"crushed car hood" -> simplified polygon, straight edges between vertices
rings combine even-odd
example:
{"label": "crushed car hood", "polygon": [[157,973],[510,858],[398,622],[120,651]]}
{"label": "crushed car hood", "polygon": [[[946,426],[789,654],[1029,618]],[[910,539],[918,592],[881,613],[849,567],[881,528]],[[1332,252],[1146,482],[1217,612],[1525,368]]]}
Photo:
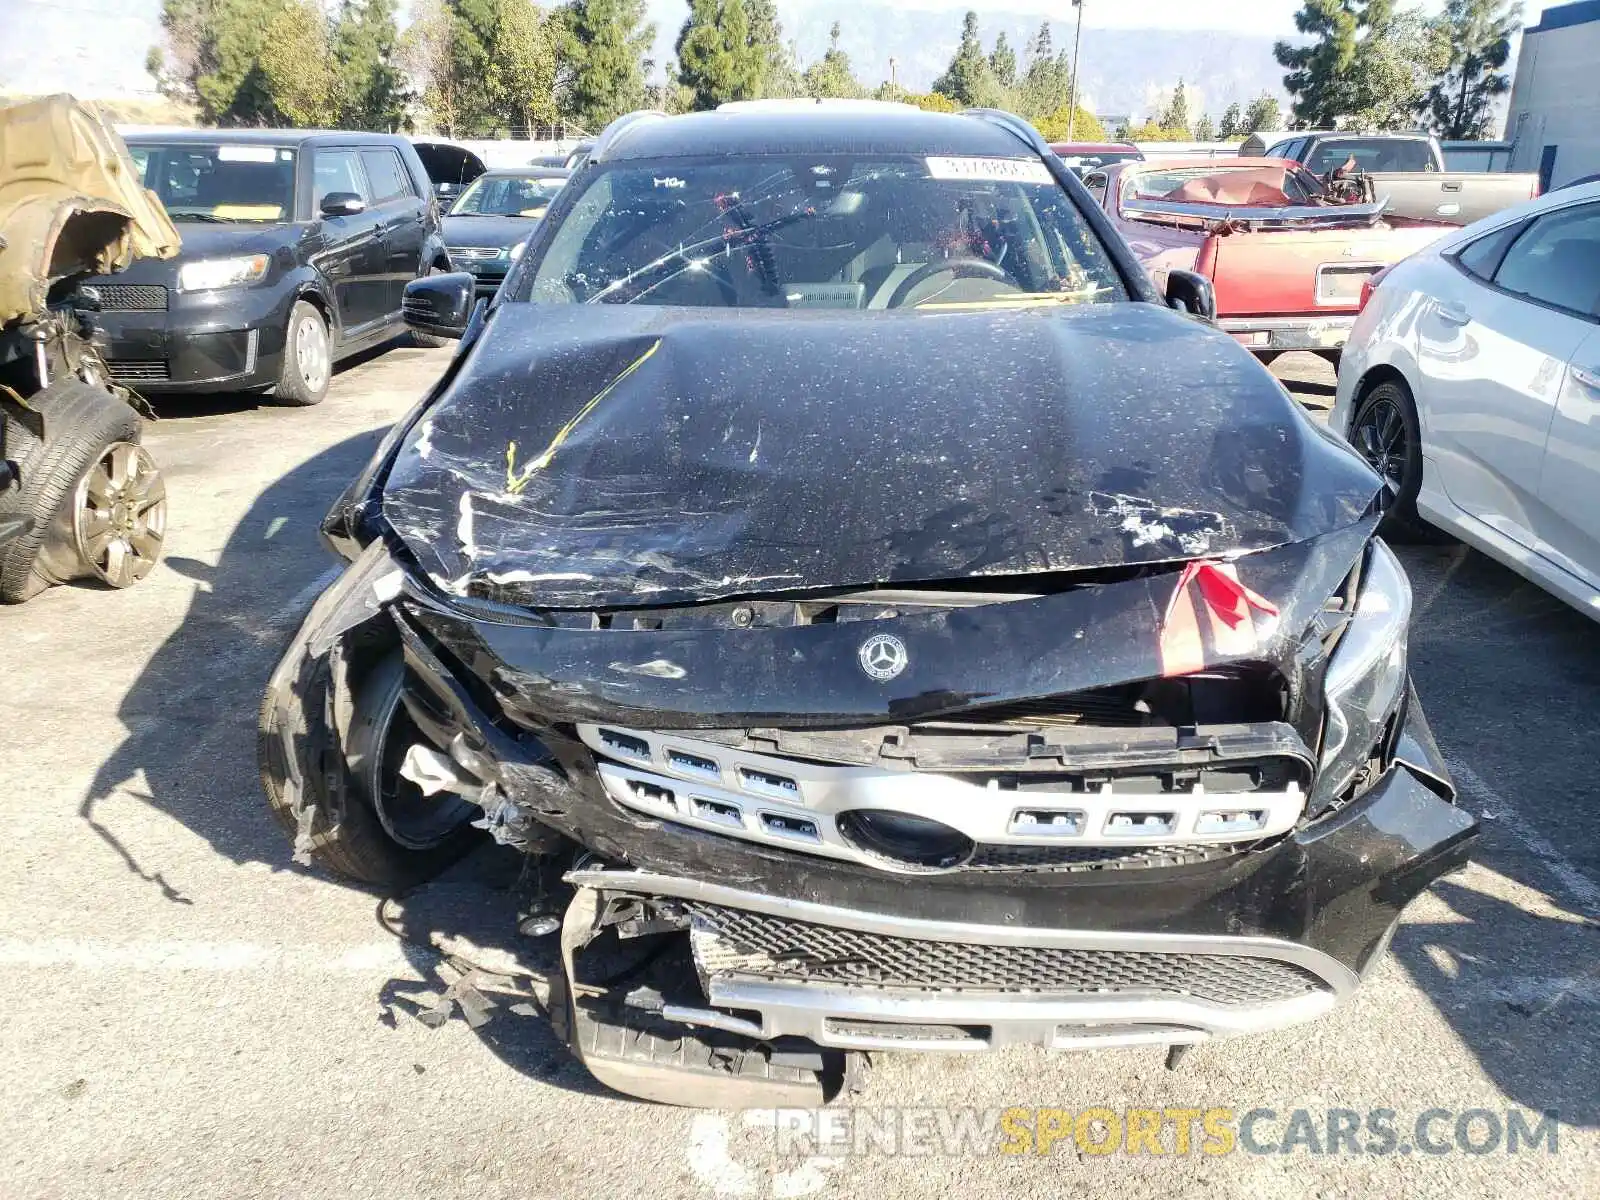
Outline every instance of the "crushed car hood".
{"label": "crushed car hood", "polygon": [[402,443],[383,488],[382,515],[439,587],[543,608],[600,608],[704,601],[737,595],[1035,574],[1240,555],[1322,535],[1358,521],[1371,506],[1380,482],[1352,452],[1315,427],[1274,379],[1224,334],[1158,306],[1135,303],[1021,311],[843,313],[512,304],[499,307],[460,373]]}

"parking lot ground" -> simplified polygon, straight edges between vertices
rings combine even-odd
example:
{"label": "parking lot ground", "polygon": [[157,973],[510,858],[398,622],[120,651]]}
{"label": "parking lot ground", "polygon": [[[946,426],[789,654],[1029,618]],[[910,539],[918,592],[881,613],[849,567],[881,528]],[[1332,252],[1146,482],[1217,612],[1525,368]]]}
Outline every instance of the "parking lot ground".
{"label": "parking lot ground", "polygon": [[[816,1148],[779,1139],[773,1114],[694,1113],[609,1095],[555,1044],[530,1001],[548,952],[511,931],[508,863],[487,851],[397,905],[296,867],[260,796],[254,764],[255,711],[269,667],[331,567],[315,523],[396,418],[441,371],[449,352],[395,349],[342,372],[322,407],[292,411],[241,398],[166,403],[147,440],[167,472],[172,520],[165,565],[125,594],[66,586],[0,615],[8,680],[0,698],[6,849],[0,857],[0,968],[8,985],[0,1041],[0,1195],[7,1197],[453,1197],[954,1196],[1575,1197],[1600,1193],[1600,818],[1591,745],[1600,688],[1596,627],[1484,558],[1454,546],[1406,548],[1417,600],[1411,647],[1416,686],[1484,836],[1478,861],[1412,907],[1378,976],[1333,1016],[1301,1029],[1200,1047],[1170,1073],[1158,1048],[1079,1056],[1023,1052],[957,1058],[886,1056],[841,1118],[909,1134],[895,1144]],[[997,1111],[1090,1108],[1274,1110],[1255,1127],[1256,1143],[1276,1147],[1304,1108],[1323,1151],[1329,1109],[1395,1110],[1398,1137],[1392,1154],[1316,1153],[1303,1140],[1289,1153],[1085,1155],[1068,1136],[1049,1154],[998,1154]],[[1558,1111],[1557,1146],[1434,1154],[1413,1143],[1413,1121],[1430,1108],[1452,1114],[1428,1129],[1449,1139],[1457,1112]],[[424,1025],[406,996],[445,988],[438,944],[514,979],[486,1024]],[[927,1121],[951,1127],[956,1106],[972,1109],[978,1136],[958,1153],[928,1153]]]}

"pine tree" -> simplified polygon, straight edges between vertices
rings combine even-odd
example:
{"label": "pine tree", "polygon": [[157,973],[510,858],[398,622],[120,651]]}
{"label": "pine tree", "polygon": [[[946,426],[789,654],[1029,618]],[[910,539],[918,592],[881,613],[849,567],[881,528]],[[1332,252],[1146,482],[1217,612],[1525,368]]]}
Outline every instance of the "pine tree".
{"label": "pine tree", "polygon": [[1263,93],[1248,105],[1240,132],[1247,135],[1265,130],[1278,130],[1282,128],[1283,118],[1281,106],[1277,98],[1269,93]]}
{"label": "pine tree", "polygon": [[1017,81],[1018,64],[1015,52],[1009,44],[1006,34],[1002,31],[997,36],[994,48],[989,57],[988,61],[991,74],[995,81],[1001,88],[1010,89],[1016,85]]}
{"label": "pine tree", "polygon": [[255,0],[164,0],[160,19],[164,46],[152,47],[146,61],[165,96],[195,105],[202,122],[209,125],[265,124],[270,118],[270,99],[262,84],[259,60],[268,22]]}
{"label": "pine tree", "polygon": [[562,112],[583,129],[597,133],[618,116],[645,106],[646,82],[652,65],[647,56],[655,40],[655,26],[647,23],[645,0],[574,0],[555,14]]}
{"label": "pine tree", "polygon": [[333,47],[339,75],[339,121],[340,127],[376,131],[393,131],[401,129],[409,96],[399,58],[399,36],[394,18],[395,0],[344,0],[333,34]]}
{"label": "pine tree", "polygon": [[1449,139],[1476,139],[1489,136],[1495,101],[1509,90],[1510,82],[1502,71],[1509,59],[1512,39],[1521,26],[1517,16],[1520,5],[1503,0],[1449,0],[1433,25],[1449,53],[1448,65],[1427,92],[1424,109],[1439,137]]}
{"label": "pine tree", "polygon": [[1054,49],[1050,25],[1046,21],[1029,44],[1027,65],[1016,91],[1015,106],[1020,114],[1035,122],[1047,119],[1069,103],[1071,89],[1071,65],[1068,51],[1064,49],[1058,54]]}
{"label": "pine tree", "polygon": [[762,96],[793,96],[797,90],[795,81],[789,77],[796,73],[783,41],[783,31],[775,0],[745,0],[749,31],[747,40],[761,60],[761,78],[756,93]]}
{"label": "pine tree", "polygon": [[1296,125],[1311,128],[1335,128],[1339,117],[1351,109],[1350,78],[1355,67],[1361,21],[1359,0],[1307,0],[1295,17],[1296,29],[1315,41],[1301,47],[1278,41],[1273,50],[1278,63],[1288,69],[1283,83],[1293,100],[1293,118]]}
{"label": "pine tree", "polygon": [[1224,112],[1218,133],[1221,139],[1227,140],[1242,136],[1244,132],[1241,106],[1236,102],[1232,102]]}
{"label": "pine tree", "polygon": [[830,47],[825,53],[823,59],[812,65],[804,74],[805,93],[814,99],[835,98],[861,98],[867,96],[867,91],[854,76],[849,57],[839,47],[841,28],[839,22],[834,22],[830,31]]}
{"label": "pine tree", "polygon": [[977,12],[969,11],[965,14],[960,44],[945,73],[933,83],[933,91],[949,97],[963,107],[989,107],[1000,103],[1002,98],[980,40]]}
{"label": "pine tree", "polygon": [[1190,117],[1184,79],[1180,79],[1169,101],[1158,118],[1159,123],[1163,129],[1174,135],[1182,134],[1186,139],[1190,133]]}
{"label": "pine tree", "polygon": [[763,57],[758,48],[751,45],[749,21],[743,0],[690,0],[690,14],[680,32],[676,45],[680,81],[694,93],[696,108],[713,108],[724,102],[758,97],[763,79]]}
{"label": "pine tree", "polygon": [[1209,114],[1204,114],[1195,125],[1193,131],[1193,139],[1198,142],[1212,142],[1218,140],[1218,134],[1217,129]]}
{"label": "pine tree", "polygon": [[1368,4],[1366,29],[1362,36],[1350,81],[1350,98],[1344,124],[1352,128],[1387,131],[1414,128],[1416,115],[1426,109],[1429,86],[1448,70],[1451,53],[1447,32],[1425,19],[1419,10],[1395,12],[1386,4]]}

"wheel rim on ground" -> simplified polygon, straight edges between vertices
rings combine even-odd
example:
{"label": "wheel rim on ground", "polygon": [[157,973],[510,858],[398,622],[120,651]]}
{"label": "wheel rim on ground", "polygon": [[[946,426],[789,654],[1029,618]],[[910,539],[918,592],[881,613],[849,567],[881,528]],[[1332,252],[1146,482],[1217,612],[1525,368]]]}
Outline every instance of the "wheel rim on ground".
{"label": "wheel rim on ground", "polygon": [[320,317],[313,314],[305,314],[296,322],[293,338],[293,348],[297,370],[306,388],[314,395],[325,386],[329,374],[330,362],[326,329]]}
{"label": "wheel rim on ground", "polygon": [[76,487],[73,504],[74,544],[82,564],[104,583],[117,588],[127,587],[146,577],[160,559],[167,518],[167,498],[162,474],[149,453],[140,445],[119,440],[106,448]]}
{"label": "wheel rim on ground", "polygon": [[444,842],[472,817],[475,807],[456,793],[442,792],[429,796],[416,784],[402,777],[400,771],[410,746],[425,741],[396,694],[392,709],[381,717],[382,725],[373,757],[376,777],[368,782],[378,820],[390,838],[407,849],[422,851],[433,849]]}
{"label": "wheel rim on ground", "polygon": [[1410,450],[1405,421],[1397,402],[1385,395],[1371,400],[1364,409],[1351,441],[1361,455],[1383,478],[1391,497],[1399,495],[1405,484]]}

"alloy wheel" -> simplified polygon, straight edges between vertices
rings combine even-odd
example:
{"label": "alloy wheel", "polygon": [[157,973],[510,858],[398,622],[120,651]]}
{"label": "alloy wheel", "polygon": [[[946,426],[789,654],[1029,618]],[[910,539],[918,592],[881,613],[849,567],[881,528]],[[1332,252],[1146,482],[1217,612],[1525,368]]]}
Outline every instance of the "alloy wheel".
{"label": "alloy wheel", "polygon": [[1382,477],[1391,496],[1398,496],[1403,488],[1410,450],[1405,420],[1396,402],[1384,395],[1372,400],[1363,410],[1354,432],[1352,443],[1361,455]]}
{"label": "alloy wheel", "polygon": [[80,561],[102,581],[115,588],[126,588],[144,578],[160,559],[167,520],[167,500],[163,476],[148,452],[140,445],[120,440],[108,446],[77,486],[73,504],[74,542]]}

